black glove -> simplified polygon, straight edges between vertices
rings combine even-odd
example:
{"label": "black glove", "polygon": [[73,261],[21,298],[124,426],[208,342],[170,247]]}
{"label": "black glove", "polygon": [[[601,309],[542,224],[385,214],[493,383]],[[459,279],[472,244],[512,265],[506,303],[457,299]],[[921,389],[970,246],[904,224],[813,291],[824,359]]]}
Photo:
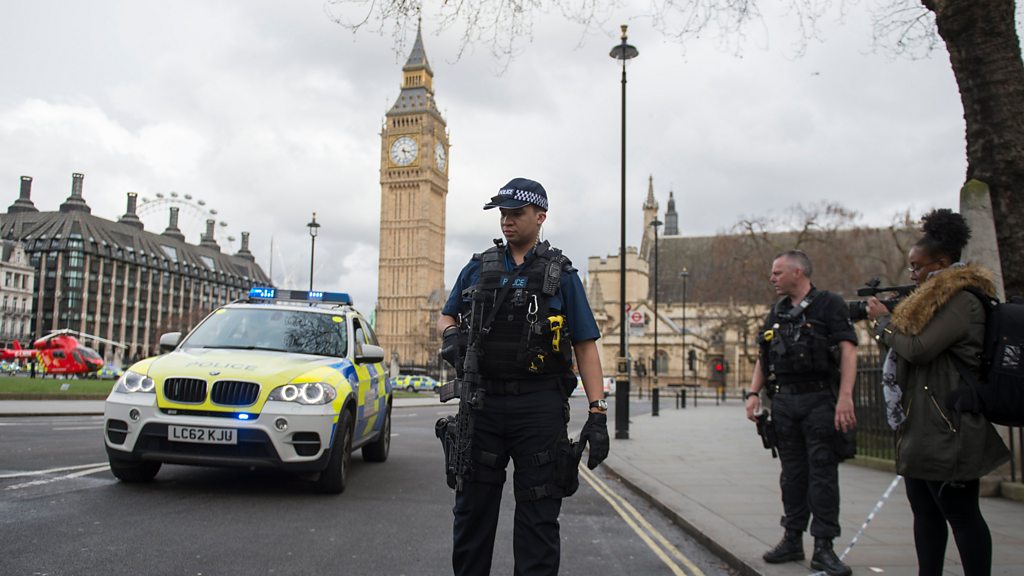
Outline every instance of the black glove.
{"label": "black glove", "polygon": [[457,329],[453,327],[444,331],[441,351],[441,355],[444,360],[457,369],[461,369],[463,367],[458,365],[459,355],[459,333]]}
{"label": "black glove", "polygon": [[590,412],[587,420],[581,432],[581,444],[585,441],[589,443],[589,455],[587,463],[588,469],[594,469],[603,461],[607,458],[610,448],[610,444],[607,426],[607,415],[603,413]]}
{"label": "black glove", "polygon": [[982,403],[976,389],[972,386],[966,386],[963,385],[953,390],[946,396],[944,404],[948,410],[959,413],[980,413],[983,409]]}

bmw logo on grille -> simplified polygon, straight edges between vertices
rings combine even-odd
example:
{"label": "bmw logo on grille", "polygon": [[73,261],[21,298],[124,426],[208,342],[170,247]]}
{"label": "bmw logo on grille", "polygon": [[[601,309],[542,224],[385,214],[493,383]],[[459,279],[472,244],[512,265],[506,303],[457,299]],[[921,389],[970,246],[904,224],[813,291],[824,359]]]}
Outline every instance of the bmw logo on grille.
{"label": "bmw logo on grille", "polygon": [[221,374],[222,373],[218,370],[213,370],[208,373],[212,376],[216,376]]}

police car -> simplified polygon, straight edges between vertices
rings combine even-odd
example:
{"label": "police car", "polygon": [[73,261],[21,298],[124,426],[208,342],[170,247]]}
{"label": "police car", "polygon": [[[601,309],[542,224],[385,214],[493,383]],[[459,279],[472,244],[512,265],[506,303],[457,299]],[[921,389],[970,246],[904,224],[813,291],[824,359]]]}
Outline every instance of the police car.
{"label": "police car", "polygon": [[433,378],[428,376],[410,375],[404,375],[392,379],[392,385],[394,389],[412,392],[424,391],[437,392],[441,386],[440,382]]}
{"label": "police car", "polygon": [[325,493],[342,493],[347,483],[352,451],[360,448],[365,461],[382,462],[388,458],[390,445],[392,394],[383,362],[384,354],[367,320],[353,308],[348,294],[253,288],[248,298],[216,309],[183,339],[181,333],[162,334],[159,346],[170,353],[140,361],[124,371],[105,402],[104,443],[113,474],[123,482],[151,481],[164,463],[209,466],[268,467],[310,475],[316,488]]}

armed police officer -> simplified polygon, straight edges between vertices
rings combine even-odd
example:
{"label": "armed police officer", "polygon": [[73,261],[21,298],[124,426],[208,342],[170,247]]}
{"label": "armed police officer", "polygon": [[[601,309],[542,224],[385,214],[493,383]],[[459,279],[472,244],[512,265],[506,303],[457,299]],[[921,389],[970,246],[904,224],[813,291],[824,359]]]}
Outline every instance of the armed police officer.
{"label": "armed police officer", "polygon": [[815,540],[811,567],[833,576],[848,576],[852,570],[835,555],[832,541],[840,535],[838,465],[840,460],[851,456],[853,431],[856,424],[852,394],[856,372],[856,337],[845,302],[839,296],[817,288],[811,283],[812,263],[804,252],[793,250],[781,254],[773,260],[770,280],[780,298],[768,315],[759,340],[760,352],[746,401],[746,417],[755,421],[761,409],[759,393],[764,389],[771,399],[771,413],[782,470],[780,480],[784,510],[781,524],[785,531],[783,539],[762,557],[768,564],[804,560],[803,535],[811,516],[810,530]]}
{"label": "armed police officer", "polygon": [[[439,319],[444,358],[457,367],[479,372],[477,389],[472,398],[471,467],[451,485],[455,486],[453,566],[455,575],[489,575],[501,500],[509,458],[514,462],[513,484],[516,503],[513,542],[516,575],[557,575],[560,558],[559,516],[562,498],[571,495],[578,486],[578,467],[584,443],[589,443],[588,467],[594,468],[608,455],[607,405],[603,397],[602,374],[596,343],[599,333],[577,273],[561,251],[539,240],[541,227],[547,218],[548,200],[546,190],[534,180],[515,178],[499,190],[483,209],[499,208],[503,241],[473,257],[462,270]],[[567,399],[577,380],[572,371],[573,353],[591,408],[578,446],[568,438],[569,405]],[[476,355],[464,360],[462,354]]]}

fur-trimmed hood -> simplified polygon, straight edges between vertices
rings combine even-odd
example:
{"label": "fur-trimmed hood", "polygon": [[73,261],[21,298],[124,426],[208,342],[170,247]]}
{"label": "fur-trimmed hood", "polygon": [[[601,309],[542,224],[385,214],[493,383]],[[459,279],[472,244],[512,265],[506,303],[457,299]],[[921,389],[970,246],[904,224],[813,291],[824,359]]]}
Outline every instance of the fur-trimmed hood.
{"label": "fur-trimmed hood", "polygon": [[892,324],[899,331],[908,335],[918,335],[941,308],[966,287],[973,286],[992,296],[996,294],[995,285],[991,272],[977,264],[968,264],[961,266],[952,266],[934,274],[895,308],[892,317]]}

